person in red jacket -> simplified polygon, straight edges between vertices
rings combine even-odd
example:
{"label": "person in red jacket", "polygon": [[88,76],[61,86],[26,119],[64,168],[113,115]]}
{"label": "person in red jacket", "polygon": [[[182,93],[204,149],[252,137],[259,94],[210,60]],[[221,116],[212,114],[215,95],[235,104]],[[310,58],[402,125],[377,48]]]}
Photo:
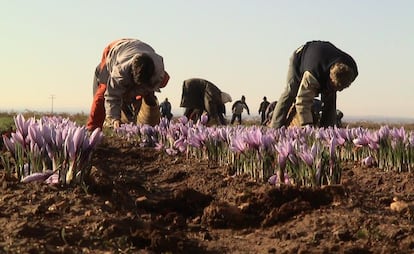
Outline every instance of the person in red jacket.
{"label": "person in red jacket", "polygon": [[94,96],[89,117],[86,127],[91,131],[97,128],[102,128],[103,125],[115,128],[119,127],[121,123],[134,122],[142,124],[148,124],[153,126],[159,123],[160,119],[160,115],[158,102],[155,92],[160,92],[160,88],[165,87],[170,77],[164,68],[163,58],[155,52],[153,48],[147,44],[137,39],[121,39],[112,42],[104,49],[101,61],[98,65],[95,71],[93,86],[93,92]]}

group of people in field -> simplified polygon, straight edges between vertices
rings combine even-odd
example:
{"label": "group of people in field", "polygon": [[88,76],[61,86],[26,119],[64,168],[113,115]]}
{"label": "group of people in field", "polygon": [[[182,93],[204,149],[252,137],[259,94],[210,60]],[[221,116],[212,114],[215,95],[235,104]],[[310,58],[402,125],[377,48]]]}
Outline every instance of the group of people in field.
{"label": "group of people in field", "polygon": [[[155,93],[160,92],[168,83],[170,77],[165,68],[163,58],[148,44],[136,39],[120,39],[110,43],[103,51],[102,57],[94,72],[93,91],[93,99],[90,113],[86,127],[91,130],[105,126],[116,128],[122,123],[131,123],[155,125],[159,123],[161,117],[172,119],[171,104],[166,97],[160,104]],[[337,93],[350,86],[359,74],[356,63],[351,56],[327,41],[309,41],[295,50],[291,55],[285,88],[277,101],[268,101],[266,95],[260,104],[258,111],[262,125],[277,128],[284,126],[299,126],[312,125],[322,127],[339,125],[344,114],[336,108]],[[206,79],[196,78],[191,78],[183,81],[180,107],[185,108],[184,115],[190,119],[196,120],[204,114],[208,116],[208,124],[228,124],[225,117],[226,111],[226,103],[232,102],[231,96]],[[232,114],[230,124],[242,123],[242,114],[244,110],[250,115],[250,110],[246,102],[246,98],[243,96],[231,106]]]}

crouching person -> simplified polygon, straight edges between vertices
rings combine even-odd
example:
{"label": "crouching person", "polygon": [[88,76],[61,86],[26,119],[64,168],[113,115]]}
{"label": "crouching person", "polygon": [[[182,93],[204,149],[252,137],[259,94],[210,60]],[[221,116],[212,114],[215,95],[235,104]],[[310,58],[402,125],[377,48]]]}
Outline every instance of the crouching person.
{"label": "crouching person", "polygon": [[314,125],[314,118],[312,115],[312,107],[314,98],[320,95],[323,105],[319,122],[320,127],[334,126],[336,123],[336,105],[337,93],[349,87],[354,81],[358,75],[357,64],[351,56],[338,48],[331,43],[326,41],[311,41],[295,50],[291,57],[288,73],[287,84],[277,103],[272,117],[271,126],[274,128],[279,128],[283,126],[297,126]]}
{"label": "crouching person", "polygon": [[104,50],[101,61],[95,71],[93,86],[93,92],[94,96],[87,124],[87,129],[92,130],[106,126],[116,128],[122,123],[128,123],[132,122],[142,124],[148,124],[153,126],[159,123],[160,119],[159,104],[154,92],[160,92],[160,88],[165,87],[169,79],[169,75],[164,68],[163,58],[155,52],[153,48],[147,44],[137,39],[120,39],[109,44]]}
{"label": "crouching person", "polygon": [[209,81],[204,79],[194,78],[192,79],[188,79],[183,82],[182,95],[180,106],[185,108],[184,115],[189,119],[195,121],[205,112],[208,117],[208,124],[212,125],[217,124],[226,125],[227,122],[224,116],[226,112],[225,107],[225,103],[232,101],[231,97],[228,93],[223,92],[215,85]]}

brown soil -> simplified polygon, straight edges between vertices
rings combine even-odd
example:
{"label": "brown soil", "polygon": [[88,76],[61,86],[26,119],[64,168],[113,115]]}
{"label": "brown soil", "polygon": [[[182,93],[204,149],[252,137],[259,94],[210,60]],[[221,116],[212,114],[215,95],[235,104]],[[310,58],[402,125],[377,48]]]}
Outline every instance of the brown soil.
{"label": "brown soil", "polygon": [[[182,156],[171,157],[149,148],[135,147],[115,138],[106,138],[94,154],[92,178],[85,187],[65,188],[38,183],[24,184],[2,177],[0,187],[0,253],[410,253],[414,252],[414,237],[413,210],[411,204],[414,200],[414,179],[410,173],[384,172],[378,169],[349,164],[343,165],[343,176],[341,185],[310,189],[285,186],[277,187],[250,181],[247,176],[230,177],[226,167],[208,168],[206,161],[187,160]],[[391,204],[402,204],[401,209],[391,209]],[[401,202],[393,203],[397,197]]]}

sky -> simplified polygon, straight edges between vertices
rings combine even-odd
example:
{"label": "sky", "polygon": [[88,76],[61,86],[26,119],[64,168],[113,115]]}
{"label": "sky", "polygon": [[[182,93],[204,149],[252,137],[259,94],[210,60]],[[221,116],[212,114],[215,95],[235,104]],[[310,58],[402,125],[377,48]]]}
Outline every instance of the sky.
{"label": "sky", "polygon": [[173,112],[180,115],[183,110],[179,107],[183,80],[190,78],[203,78],[215,83],[221,90],[230,94],[235,102],[244,94],[252,115],[258,115],[259,105],[265,95],[269,101],[277,100],[285,87],[289,58],[296,48],[308,41],[315,40],[329,41],[352,56],[358,65],[359,75],[352,86],[338,94],[337,107],[347,116],[363,117],[368,116],[414,118],[414,82],[412,78],[414,54],[414,1],[408,0],[350,0],[346,1],[328,0],[304,0],[290,1],[268,0],[120,0],[116,1],[76,0],[67,1],[45,0],[0,0],[0,56],[0,111],[44,111],[88,113],[92,100],[92,82],[94,70],[100,60],[103,49],[109,42],[121,38],[135,38],[150,44],[164,59],[165,67],[171,78],[167,86],[157,96],[161,102],[166,96],[172,104]]}

